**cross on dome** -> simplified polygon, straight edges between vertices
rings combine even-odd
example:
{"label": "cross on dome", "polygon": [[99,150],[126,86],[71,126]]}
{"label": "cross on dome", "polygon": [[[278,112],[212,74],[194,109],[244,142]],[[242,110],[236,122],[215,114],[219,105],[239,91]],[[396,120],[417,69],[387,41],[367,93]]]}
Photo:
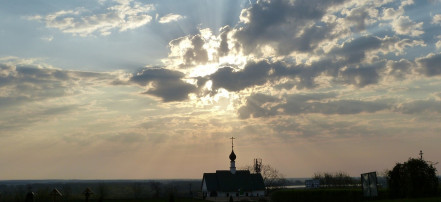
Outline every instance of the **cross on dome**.
{"label": "cross on dome", "polygon": [[229,138],[232,140],[232,150],[234,146],[234,141],[233,143],[234,139],[237,139],[233,137]]}

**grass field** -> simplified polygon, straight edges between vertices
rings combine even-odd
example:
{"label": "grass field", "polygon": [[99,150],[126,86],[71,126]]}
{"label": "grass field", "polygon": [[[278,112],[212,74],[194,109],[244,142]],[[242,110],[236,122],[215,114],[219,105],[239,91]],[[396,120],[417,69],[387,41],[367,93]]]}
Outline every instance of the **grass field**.
{"label": "grass field", "polygon": [[441,197],[433,197],[431,198],[423,198],[407,199],[403,199],[387,200],[377,200],[377,202],[441,202]]}
{"label": "grass field", "polygon": [[[347,189],[290,189],[278,190],[271,194],[271,202],[308,202],[310,201],[325,202],[333,201],[338,202],[342,202],[370,201],[363,197],[363,193],[361,189],[356,189],[351,188]],[[387,190],[381,189],[379,192],[379,197],[371,201],[388,202],[441,202],[441,197],[421,198],[399,199],[389,199]]]}

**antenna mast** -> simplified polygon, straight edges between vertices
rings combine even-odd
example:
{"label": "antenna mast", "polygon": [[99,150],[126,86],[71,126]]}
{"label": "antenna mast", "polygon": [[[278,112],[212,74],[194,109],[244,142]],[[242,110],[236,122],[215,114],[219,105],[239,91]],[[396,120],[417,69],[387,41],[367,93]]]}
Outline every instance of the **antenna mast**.
{"label": "antenna mast", "polygon": [[262,159],[258,158],[255,158],[254,161],[254,172],[256,173],[260,173],[261,171],[262,163]]}

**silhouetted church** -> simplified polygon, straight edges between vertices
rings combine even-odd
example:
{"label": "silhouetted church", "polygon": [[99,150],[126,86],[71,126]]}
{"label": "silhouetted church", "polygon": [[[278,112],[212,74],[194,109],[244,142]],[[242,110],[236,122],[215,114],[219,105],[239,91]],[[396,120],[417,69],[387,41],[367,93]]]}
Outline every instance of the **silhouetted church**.
{"label": "silhouetted church", "polygon": [[[265,186],[262,177],[260,173],[251,173],[247,170],[236,170],[235,163],[236,156],[233,148],[234,146],[232,141],[232,151],[229,156],[230,162],[230,170],[217,170],[216,173],[204,173],[202,181],[202,193],[204,197],[229,197],[250,196],[248,197],[265,196]],[[234,138],[231,138],[233,142]]]}

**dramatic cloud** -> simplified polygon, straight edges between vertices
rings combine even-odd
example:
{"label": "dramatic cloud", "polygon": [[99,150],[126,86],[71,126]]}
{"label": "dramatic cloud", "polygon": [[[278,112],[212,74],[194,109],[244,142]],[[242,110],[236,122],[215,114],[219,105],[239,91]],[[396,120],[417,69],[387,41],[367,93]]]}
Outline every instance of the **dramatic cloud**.
{"label": "dramatic cloud", "polygon": [[[373,59],[376,54],[386,54],[390,52],[402,53],[407,47],[422,46],[424,43],[420,41],[414,41],[406,39],[402,40],[396,37],[386,37],[382,38],[371,36],[367,36],[346,41],[341,45],[337,45],[328,52],[327,56],[310,64],[303,64],[293,65],[285,62],[264,60],[260,61],[250,61],[241,69],[230,67],[222,67],[212,74],[205,77],[205,81],[212,80],[212,90],[223,88],[229,91],[239,91],[256,86],[261,86],[269,82],[276,83],[282,79],[291,79],[291,88],[295,86],[298,89],[320,87],[316,82],[317,78],[324,75],[331,77],[333,82],[353,85],[359,87],[363,87],[373,84],[377,84],[381,79],[386,68],[386,61]],[[411,73],[410,66],[403,66],[399,72],[397,65],[393,67],[388,73],[403,77],[403,74]]]}
{"label": "dramatic cloud", "polygon": [[[407,24],[403,22],[408,17],[400,18],[405,12],[404,6],[412,5],[412,2],[402,2],[395,8],[379,9],[388,2],[369,2],[363,3],[345,2],[352,7],[342,9],[343,1],[330,1],[325,3],[313,1],[289,1],[276,0],[272,1],[260,1],[243,10],[241,16],[242,23],[233,28],[227,26],[220,29],[218,35],[213,35],[209,29],[200,30],[200,34],[182,37],[170,42],[171,52],[169,56],[167,66],[172,67],[185,67],[184,72],[193,76],[203,75],[198,80],[198,87],[210,81],[212,91],[222,88],[232,92],[236,92],[267,84],[275,84],[278,89],[310,89],[320,87],[325,83],[352,85],[361,88],[381,82],[383,77],[390,75],[396,78],[403,78],[408,74],[414,73],[415,65],[405,64],[401,60],[389,59],[389,55],[399,56],[407,54],[406,50],[415,47],[426,47],[424,40],[407,38],[420,36],[423,32],[418,32],[422,27],[422,23]],[[380,23],[380,9],[383,15],[382,20],[390,21],[393,27],[395,22],[402,21],[396,29],[408,37],[391,36],[387,35],[377,36],[370,34],[367,26]],[[356,37],[347,34],[350,30],[357,31],[367,31],[364,35]],[[238,58],[245,58],[247,62],[237,63]],[[225,63],[232,65],[224,65],[219,61],[226,58]],[[254,58],[263,55],[267,60]],[[404,33],[403,29],[415,31]],[[405,61],[413,62],[412,58]],[[318,43],[326,46],[319,47]],[[291,55],[292,52],[301,53]]]}
{"label": "dramatic cloud", "polygon": [[329,24],[323,24],[319,25],[318,21],[324,16],[328,8],[343,3],[345,0],[325,1],[306,1],[302,0],[296,1],[272,0],[274,1],[260,1],[249,8],[242,11],[241,20],[246,24],[236,32],[235,36],[241,43],[246,53],[257,51],[267,45],[271,46],[280,54],[286,55],[294,51],[299,51],[304,52],[309,51],[316,47],[322,40],[334,38],[332,31],[335,25]]}
{"label": "dramatic cloud", "polygon": [[1,107],[5,107],[11,105],[15,105],[27,101],[27,102],[71,95],[77,93],[75,87],[81,82],[93,85],[109,83],[116,78],[112,75],[108,73],[85,72],[77,71],[69,71],[51,68],[40,65],[30,64],[20,64],[0,63],[0,87],[1,91],[0,96]]}
{"label": "dramatic cloud", "polygon": [[[404,52],[406,48],[417,46],[425,46],[424,42],[420,40],[401,39],[398,37],[390,37],[386,36],[382,38],[374,36],[364,36],[351,40],[345,41],[341,46],[337,46],[331,49],[330,53],[333,57],[334,55],[346,58],[345,62],[349,64],[363,62],[367,61],[363,61],[368,55],[371,59],[376,54],[381,53],[383,54],[394,53],[398,55]],[[367,62],[372,62],[371,60]]]}
{"label": "dramatic cloud", "polygon": [[65,33],[82,36],[87,36],[97,32],[103,35],[109,35],[112,30],[116,29],[119,31],[124,31],[140,27],[150,22],[152,18],[148,13],[154,9],[154,5],[145,4],[129,0],[124,0],[120,1],[116,1],[117,4],[106,8],[104,12],[92,14],[87,10],[81,8],[74,10],[63,10],[44,16],[34,16],[27,18],[30,20],[36,20],[44,22],[48,28],[55,28]]}
{"label": "dramatic cloud", "polygon": [[[399,8],[382,8],[383,14],[384,15],[380,18],[383,20],[389,21],[391,24],[392,30],[396,33],[400,35],[408,35],[413,37],[420,36],[425,33],[424,32],[423,27],[424,23],[422,22],[416,22],[406,15],[406,8],[409,6],[414,5],[414,1],[410,0],[406,1],[401,1],[399,6],[397,7]],[[421,1],[417,3],[423,3],[423,4],[427,1]]]}
{"label": "dramatic cloud", "polygon": [[412,68],[414,65],[413,63],[407,60],[403,59],[399,60],[401,61],[388,61],[387,65],[388,69],[388,74],[400,79],[402,79],[411,74],[412,72],[411,73]]}
{"label": "dramatic cloud", "polygon": [[170,65],[178,66],[180,68],[187,68],[192,67],[209,62],[209,57],[207,49],[207,45],[208,43],[201,33],[196,35],[183,37],[173,40],[169,44],[171,49],[171,53],[169,55],[169,60]]}
{"label": "dramatic cloud", "polygon": [[174,14],[170,13],[172,14],[168,14],[164,16],[159,19],[159,23],[169,23],[174,21],[178,21],[184,18],[184,17],[178,14]]}
{"label": "dramatic cloud", "polygon": [[226,27],[221,28],[220,38],[221,40],[220,44],[217,50],[218,50],[219,56],[225,56],[229,54],[230,48],[228,44],[228,34],[230,33],[231,29],[229,26],[224,26]]}
{"label": "dramatic cloud", "polygon": [[437,14],[433,16],[432,22],[433,24],[437,24],[441,25],[441,14]]}
{"label": "dramatic cloud", "polygon": [[378,10],[375,8],[369,6],[365,6],[363,7],[357,7],[350,10],[343,10],[342,14],[346,14],[345,21],[347,22],[351,25],[350,26],[354,27],[354,30],[358,32],[361,31],[365,30],[367,25],[373,24],[376,20],[372,18],[376,18],[378,15]]}
{"label": "dramatic cloud", "polygon": [[354,68],[348,68],[343,71],[341,71],[341,76],[344,82],[347,84],[356,85],[354,86],[363,87],[371,84],[375,84],[378,83],[379,77],[380,77],[378,72],[384,68],[384,63],[380,62],[372,65],[365,66],[361,66]]}
{"label": "dramatic cloud", "polygon": [[196,35],[191,38],[191,42],[192,48],[187,49],[184,54],[184,59],[185,65],[198,64],[205,64],[208,60],[208,55],[207,51],[203,48],[204,42],[200,35]]}
{"label": "dramatic cloud", "polygon": [[[5,45],[0,48],[0,147],[5,151],[1,159],[19,159],[38,149],[46,151],[34,154],[36,165],[47,165],[59,161],[52,160],[42,163],[41,156],[53,159],[53,151],[59,151],[59,158],[68,156],[58,176],[68,177],[63,170],[87,156],[97,173],[78,176],[94,177],[146,177],[144,173],[153,173],[151,177],[200,177],[201,161],[205,165],[214,165],[216,155],[228,154],[228,138],[232,134],[240,140],[241,159],[252,159],[258,150],[262,158],[280,168],[290,176],[308,176],[316,168],[342,169],[341,166],[356,159],[381,156],[381,152],[391,149],[401,151],[378,159],[373,170],[382,170],[390,164],[390,159],[408,159],[408,149],[435,154],[439,153],[441,110],[441,34],[441,2],[429,0],[329,0],[263,0],[157,1],[153,4],[137,0],[99,0],[86,3],[80,1],[59,3],[55,8],[31,3],[32,8],[5,2],[0,7],[0,23],[3,28],[0,33]],[[109,166],[101,162],[124,162],[112,174],[94,175]],[[0,168],[3,177],[22,177],[14,171],[21,163]],[[181,159],[192,159],[188,164],[192,174],[182,173],[177,165]],[[293,164],[282,159],[287,153],[305,164],[292,170]],[[366,167],[365,163],[354,169],[351,163],[351,174],[357,175]],[[341,155],[345,150],[356,151],[343,159]],[[139,174],[126,171],[128,167],[140,169]],[[161,170],[161,162],[170,162],[170,166]],[[323,158],[326,153],[327,162],[316,161]],[[19,148],[8,146],[18,142]],[[139,159],[146,160],[144,165],[139,164]],[[181,152],[184,156],[168,155]],[[146,159],[145,154],[155,152]],[[203,168],[212,170],[219,169],[214,167]]]}
{"label": "dramatic cloud", "polygon": [[400,16],[393,21],[392,26],[396,32],[397,34],[404,35],[419,36],[423,34],[425,32],[422,30],[423,24],[423,22],[416,23],[409,18],[409,16]]}
{"label": "dramatic cloud", "polygon": [[359,63],[363,61],[366,57],[367,52],[373,50],[378,50],[383,47],[382,46],[382,42],[387,41],[387,38],[382,39],[377,37],[371,36],[367,36],[363,37],[360,37],[353,40],[347,41],[342,44],[343,45],[339,47],[337,46],[329,52],[333,55],[337,55],[343,57],[344,57],[346,63],[349,64]]}

